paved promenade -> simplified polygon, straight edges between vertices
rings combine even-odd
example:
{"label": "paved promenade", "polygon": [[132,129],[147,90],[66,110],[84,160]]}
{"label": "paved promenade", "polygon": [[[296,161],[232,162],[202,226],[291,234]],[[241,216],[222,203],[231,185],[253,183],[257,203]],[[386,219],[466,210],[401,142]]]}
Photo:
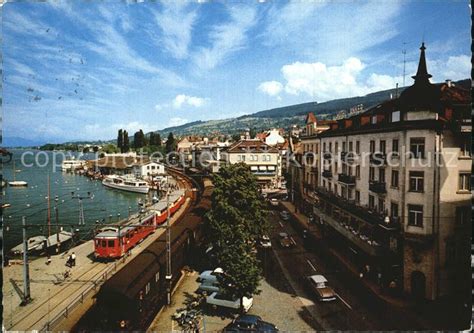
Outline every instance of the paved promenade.
{"label": "paved promenade", "polygon": [[[46,265],[46,258],[41,258],[31,261],[29,266],[30,276],[30,286],[32,302],[25,306],[21,306],[23,287],[23,266],[19,264],[14,264],[3,269],[3,301],[4,306],[3,319],[4,329],[10,331],[39,330],[46,327],[51,321],[50,331],[56,326],[67,329],[62,323],[72,316],[81,317],[73,311],[85,312],[88,307],[83,305],[98,291],[101,284],[165,232],[165,228],[157,230],[132,250],[130,256],[113,262],[103,263],[94,261],[94,248],[92,240],[73,248],[65,253],[53,256],[50,265]],[[63,273],[69,268],[65,266],[68,255],[74,251],[77,257],[76,265],[70,269],[72,275],[68,278],[64,278]],[[185,204],[171,219],[171,225],[183,214],[191,200],[187,199]],[[183,193],[183,190],[179,190],[174,194]]]}

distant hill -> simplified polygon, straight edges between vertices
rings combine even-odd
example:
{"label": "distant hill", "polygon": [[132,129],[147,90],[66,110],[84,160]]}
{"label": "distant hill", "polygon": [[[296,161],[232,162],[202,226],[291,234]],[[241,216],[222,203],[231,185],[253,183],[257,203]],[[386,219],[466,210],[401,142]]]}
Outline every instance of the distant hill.
{"label": "distant hill", "polygon": [[[258,131],[270,128],[289,128],[292,124],[303,125],[305,117],[308,112],[313,112],[317,115],[319,119],[331,118],[342,109],[347,111],[352,107],[361,104],[367,109],[389,99],[397,94],[400,94],[406,87],[397,89],[391,89],[372,93],[365,96],[337,99],[321,103],[313,102],[305,103],[283,107],[260,111],[253,114],[220,120],[200,121],[189,123],[179,126],[167,128],[158,131],[163,137],[172,131],[175,135],[208,135],[214,133],[231,134],[241,133],[246,128],[253,128]],[[453,83],[466,89],[471,89],[471,82],[468,78]]]}
{"label": "distant hill", "polygon": [[[365,109],[390,98],[391,95],[395,96],[396,90],[394,89],[372,93],[365,96],[339,99],[328,101],[323,103],[311,102],[266,110],[248,115],[220,120],[201,121],[189,123],[179,126],[167,128],[158,131],[162,136],[172,132],[177,135],[189,135],[193,134],[200,135],[214,133],[231,134],[240,133],[246,128],[254,128],[257,130],[267,129],[271,127],[280,128],[287,128],[294,124],[302,125],[308,112],[314,112],[320,119],[330,118],[338,112],[342,110],[348,110],[352,107],[359,104],[363,104]],[[399,89],[397,93],[401,93],[404,89]]]}
{"label": "distant hill", "polygon": [[37,147],[43,144],[44,144],[44,142],[40,140],[32,140],[19,137],[3,137],[2,140],[1,146],[4,147],[14,148],[19,147]]}

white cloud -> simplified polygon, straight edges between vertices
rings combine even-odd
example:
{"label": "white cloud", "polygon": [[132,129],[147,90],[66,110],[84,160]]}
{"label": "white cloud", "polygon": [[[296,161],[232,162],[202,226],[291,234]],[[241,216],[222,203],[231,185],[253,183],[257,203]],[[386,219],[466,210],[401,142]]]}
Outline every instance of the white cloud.
{"label": "white cloud", "polygon": [[309,63],[296,62],[292,64],[283,66],[281,71],[286,81],[285,90],[288,94],[298,95],[303,92],[319,101],[327,100],[333,98],[354,96],[363,93],[363,89],[356,83],[356,78],[364,68],[364,64],[357,58],[351,57],[345,61],[339,66],[327,66],[321,62]]}
{"label": "white cloud", "polygon": [[194,61],[201,70],[207,70],[212,69],[227,59],[232,54],[246,47],[247,39],[247,32],[253,27],[256,22],[256,10],[255,6],[236,6],[234,7],[229,7],[228,9],[231,19],[230,21],[214,27],[210,34],[210,38],[212,42],[212,46],[205,48],[201,48],[194,56]]}
{"label": "white cloud", "polygon": [[179,109],[184,106],[189,106],[193,107],[198,108],[203,106],[211,100],[209,98],[205,98],[185,95],[186,94],[178,94],[174,99],[168,103],[162,103],[156,104],[154,108],[155,108],[156,111],[160,111],[165,110],[171,107],[175,109]]}
{"label": "white cloud", "polygon": [[284,51],[297,52],[303,56],[312,57],[317,56],[320,61],[337,63],[353,55],[358,55],[363,51],[387,41],[397,35],[399,30],[396,25],[399,13],[404,3],[399,1],[385,1],[381,7],[380,1],[373,1],[347,2],[337,2],[337,4],[326,5],[329,1],[289,1],[284,3],[276,1],[272,3],[265,20],[266,27],[261,37],[265,45],[278,47]]}
{"label": "white cloud", "polygon": [[28,75],[33,76],[36,74],[33,69],[32,69],[28,66],[17,61],[10,57],[7,64],[4,63],[4,69],[7,69],[8,71],[8,64],[10,64],[15,71],[20,74],[25,76]]}
{"label": "white cloud", "polygon": [[183,118],[178,117],[174,117],[170,119],[166,127],[168,127],[179,126],[184,124],[188,122],[190,120]]}
{"label": "white cloud", "polygon": [[18,12],[14,10],[8,10],[14,8],[14,6],[7,6],[6,8],[7,10],[3,10],[3,29],[7,29],[16,33],[21,34],[27,36],[33,36],[44,39],[49,40],[54,40],[58,35],[58,31],[50,26],[42,22],[36,20],[30,16],[26,17]]}
{"label": "white cloud", "polygon": [[184,105],[188,105],[194,107],[200,107],[204,105],[208,100],[207,98],[203,98],[199,97],[189,96],[182,94],[176,96],[172,103],[173,107],[177,109],[182,107]]}
{"label": "white cloud", "polygon": [[428,61],[428,71],[433,74],[433,79],[437,82],[441,82],[447,79],[456,80],[470,78],[471,74],[471,58],[466,55],[460,55],[458,56],[451,56],[446,60]]}
{"label": "white cloud", "polygon": [[96,123],[87,124],[82,127],[80,134],[76,139],[88,138],[105,139],[112,139],[116,137],[119,129],[123,129],[127,131],[130,138],[133,138],[134,133],[141,129],[145,133],[157,130],[157,126],[152,124],[139,122],[140,121],[132,121],[127,123],[117,123],[111,124],[107,126],[103,126]]}
{"label": "white cloud", "polygon": [[156,12],[154,13],[156,21],[162,32],[162,36],[159,39],[160,43],[160,47],[164,47],[172,56],[178,59],[184,59],[188,57],[188,48],[191,41],[191,33],[197,17],[197,12],[187,10],[188,4],[184,2],[163,2],[164,9],[161,13]]}
{"label": "white cloud", "polygon": [[263,82],[258,86],[258,90],[262,92],[271,96],[275,96],[279,95],[283,88],[283,86],[280,82],[276,81],[265,81],[267,82]]}

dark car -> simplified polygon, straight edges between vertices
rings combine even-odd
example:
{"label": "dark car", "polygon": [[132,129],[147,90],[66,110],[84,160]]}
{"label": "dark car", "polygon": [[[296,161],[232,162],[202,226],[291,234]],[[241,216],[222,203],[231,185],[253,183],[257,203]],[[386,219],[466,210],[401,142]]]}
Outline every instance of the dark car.
{"label": "dark car", "polygon": [[270,323],[263,321],[261,317],[254,315],[242,315],[226,327],[223,332],[278,332],[278,328],[274,325]]}

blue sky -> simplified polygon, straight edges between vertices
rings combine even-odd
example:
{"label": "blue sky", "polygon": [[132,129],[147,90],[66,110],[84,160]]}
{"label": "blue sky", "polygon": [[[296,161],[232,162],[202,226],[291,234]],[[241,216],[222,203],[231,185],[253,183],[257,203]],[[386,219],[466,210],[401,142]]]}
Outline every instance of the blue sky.
{"label": "blue sky", "polygon": [[428,70],[433,76],[432,82],[461,79],[470,77],[470,10],[468,1],[386,1],[285,1],[141,2],[12,2],[3,6],[3,136],[53,142],[115,138],[118,128],[125,128],[131,133],[141,128],[146,132],[197,120],[219,119],[243,115],[270,108],[312,101],[322,102],[331,99],[362,95],[378,90],[392,88],[403,81],[403,57],[402,50],[406,50],[406,85],[411,84],[419,56],[419,47],[423,38],[427,47]]}

